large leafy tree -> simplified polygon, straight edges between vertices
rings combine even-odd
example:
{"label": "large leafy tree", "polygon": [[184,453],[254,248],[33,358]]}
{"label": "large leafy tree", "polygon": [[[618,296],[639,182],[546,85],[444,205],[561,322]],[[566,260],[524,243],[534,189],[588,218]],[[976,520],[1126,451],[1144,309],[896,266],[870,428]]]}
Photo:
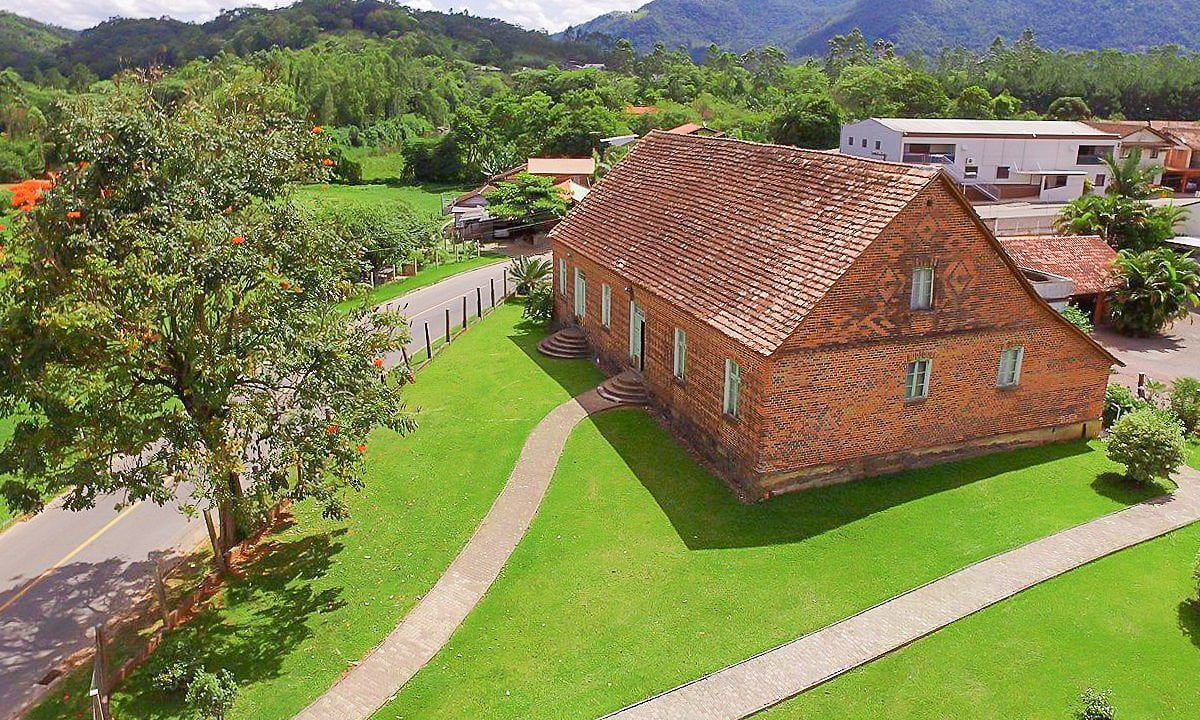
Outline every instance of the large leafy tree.
{"label": "large leafy tree", "polygon": [[823,149],[837,147],[839,140],[841,117],[840,111],[835,102],[828,95],[811,93],[802,95],[786,103],[772,119],[769,126],[771,138],[774,142],[802,147]]}
{"label": "large leafy tree", "polygon": [[1055,220],[1055,226],[1058,231],[1073,234],[1092,234],[1099,235],[1115,248],[1139,251],[1159,247],[1163,241],[1174,236],[1176,226],[1187,213],[1184,209],[1171,205],[1154,207],[1143,201],[1132,199],[1120,194],[1105,195],[1086,195],[1067,204]]}
{"label": "large leafy tree", "polygon": [[497,183],[496,189],[485,194],[488,205],[488,213],[494,217],[513,220],[528,220],[536,218],[555,218],[564,216],[568,208],[568,198],[565,191],[555,186],[553,178],[523,172],[517,174],[512,180]]}
{"label": "large leafy tree", "polygon": [[38,510],[44,498],[64,492],[66,508],[87,508],[108,492],[136,500],[219,508],[225,542],[235,541],[258,512],[281,498],[317,500],[329,517],[344,514],[344,489],[361,486],[367,435],[379,424],[405,432],[414,422],[401,403],[397,383],[383,383],[382,358],[403,340],[400,317],[359,310],[348,321],[331,307],[342,294],[347,263],[358,263],[358,248],[322,227],[290,201],[289,187],[327,173],[329,147],[318,130],[272,110],[261,87],[241,86],[212,101],[181,100],[167,107],[156,101],[151,83],[124,83],[116,91],[72,106],[59,145],[69,164],[56,183],[18,222],[0,285],[0,415],[20,416],[12,437],[0,451],[0,472],[15,475],[2,486],[6,501],[19,510]]}
{"label": "large leafy tree", "polygon": [[1117,269],[1126,283],[1113,293],[1111,309],[1112,323],[1119,332],[1134,336],[1147,336],[1160,333],[1173,322],[1187,317],[1191,308],[1200,303],[1200,269],[1192,257],[1164,248],[1137,253],[1126,250],[1119,253],[1116,262]]}

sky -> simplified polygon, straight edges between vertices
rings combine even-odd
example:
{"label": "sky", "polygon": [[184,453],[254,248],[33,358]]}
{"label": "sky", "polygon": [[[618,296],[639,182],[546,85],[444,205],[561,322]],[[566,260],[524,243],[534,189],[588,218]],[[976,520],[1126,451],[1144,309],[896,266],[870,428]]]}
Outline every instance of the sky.
{"label": "sky", "polygon": [[[74,29],[85,29],[114,16],[133,18],[169,16],[187,21],[203,21],[215,17],[221,9],[246,5],[277,7],[289,4],[294,0],[257,0],[240,4],[235,0],[0,0],[0,10],[7,10],[42,21]],[[418,9],[447,11],[468,9],[474,15],[500,18],[530,29],[543,29],[553,33],[613,10],[633,10],[649,0],[466,0],[409,0],[406,4]]]}

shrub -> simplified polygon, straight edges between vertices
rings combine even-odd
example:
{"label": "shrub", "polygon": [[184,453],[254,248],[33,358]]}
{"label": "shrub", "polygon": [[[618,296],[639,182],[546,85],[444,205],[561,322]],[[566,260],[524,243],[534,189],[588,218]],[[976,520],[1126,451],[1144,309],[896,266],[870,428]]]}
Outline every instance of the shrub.
{"label": "shrub", "polygon": [[553,313],[553,291],[549,285],[534,286],[525,298],[523,317],[544,324],[549,322]]}
{"label": "shrub", "polygon": [[1090,316],[1080,308],[1073,304],[1068,304],[1061,313],[1070,323],[1086,334],[1091,334],[1094,329]]}
{"label": "shrub", "polygon": [[1077,720],[1113,720],[1117,712],[1111,703],[1111,690],[1098,691],[1089,687],[1080,696],[1082,707],[1076,714]]}
{"label": "shrub", "polygon": [[169,638],[153,654],[148,664],[148,669],[152,677],[152,687],[165,694],[172,695],[184,693],[199,668],[180,643]]}
{"label": "shrub", "polygon": [[513,260],[509,269],[509,276],[516,284],[515,290],[518,295],[527,295],[531,289],[548,283],[552,275],[552,267],[550,259],[526,256],[521,256]]}
{"label": "shrub", "polygon": [[1107,455],[1113,460],[1126,466],[1128,477],[1136,482],[1151,483],[1157,478],[1167,478],[1185,461],[1185,443],[1181,427],[1176,419],[1169,413],[1153,408],[1134,409],[1111,426],[1107,447]]}
{"label": "shrub", "polygon": [[1200,380],[1190,377],[1176,379],[1172,386],[1169,398],[1169,406],[1171,410],[1182,425],[1186,434],[1193,434],[1200,425]]}
{"label": "shrub", "polygon": [[1173,322],[1187,317],[1191,307],[1200,302],[1200,269],[1190,256],[1164,247],[1139,253],[1122,250],[1114,263],[1125,284],[1113,293],[1111,314],[1113,327],[1121,333],[1134,336],[1148,336],[1160,333]]}
{"label": "shrub", "polygon": [[1149,403],[1136,397],[1132,390],[1122,384],[1110,383],[1105,389],[1105,406],[1103,421],[1105,427],[1109,427],[1120,417],[1138,408],[1149,407]]}
{"label": "shrub", "polygon": [[213,673],[202,669],[197,672],[189,685],[185,699],[186,705],[197,715],[208,720],[224,720],[226,714],[232,706],[237,693],[237,685],[231,673],[223,669]]}

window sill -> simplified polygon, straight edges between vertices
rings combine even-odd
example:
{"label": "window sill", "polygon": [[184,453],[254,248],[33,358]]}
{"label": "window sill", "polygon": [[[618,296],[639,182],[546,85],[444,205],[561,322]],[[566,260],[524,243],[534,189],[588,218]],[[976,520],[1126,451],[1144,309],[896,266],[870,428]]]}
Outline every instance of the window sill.
{"label": "window sill", "polygon": [[673,374],[672,376],[672,380],[674,384],[681,387],[687,387],[686,377],[680,377]]}
{"label": "window sill", "polygon": [[722,414],[722,418],[727,422],[734,424],[740,423],[740,419],[739,416],[731,414],[727,412],[723,411]]}
{"label": "window sill", "polygon": [[1017,391],[1020,387],[1019,383],[1013,383],[1015,384],[1003,385],[996,385],[997,390],[1002,391]]}
{"label": "window sill", "polygon": [[923,403],[928,400],[928,395],[924,396],[920,396],[911,398],[905,398],[903,402],[907,405],[910,405]]}

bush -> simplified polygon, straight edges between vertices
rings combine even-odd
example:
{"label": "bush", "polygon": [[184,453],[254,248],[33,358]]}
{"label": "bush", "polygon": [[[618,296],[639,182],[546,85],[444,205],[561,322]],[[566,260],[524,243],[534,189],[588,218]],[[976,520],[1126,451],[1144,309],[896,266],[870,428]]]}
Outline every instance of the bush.
{"label": "bush", "polygon": [[199,668],[179,643],[169,639],[152,655],[147,667],[152,677],[152,687],[165,694],[175,695],[184,693]]}
{"label": "bush", "polygon": [[208,720],[223,720],[232,706],[237,693],[237,685],[231,673],[223,669],[213,673],[202,669],[197,672],[189,685],[185,699],[186,705],[197,715]]}
{"label": "bush", "polygon": [[1200,424],[1200,380],[1190,377],[1176,379],[1172,386],[1169,398],[1169,407],[1181,424],[1186,434],[1195,433]]}
{"label": "bush", "polygon": [[1088,687],[1081,695],[1082,708],[1076,714],[1077,720],[1113,720],[1117,712],[1111,703],[1111,690],[1098,691]]}
{"label": "bush", "polygon": [[1128,478],[1140,483],[1151,483],[1157,478],[1167,478],[1184,463],[1186,446],[1181,427],[1177,419],[1167,412],[1153,408],[1142,408],[1130,412],[1112,425],[1107,445],[1107,455],[1113,460],[1126,466]]}
{"label": "bush", "polygon": [[1150,407],[1150,403],[1136,397],[1133,391],[1124,385],[1112,383],[1107,386],[1105,392],[1105,408],[1103,418],[1104,427],[1110,427],[1120,417],[1136,409]]}
{"label": "bush", "polygon": [[1068,304],[1061,312],[1064,318],[1084,333],[1089,334],[1093,332],[1094,328],[1089,315],[1079,307],[1073,304]]}
{"label": "bush", "polygon": [[553,313],[553,289],[547,285],[534,286],[525,298],[523,317],[544,324],[549,323]]}
{"label": "bush", "polygon": [[1164,248],[1137,253],[1122,250],[1114,263],[1125,284],[1112,293],[1111,316],[1114,329],[1126,335],[1147,336],[1158,334],[1175,321],[1188,317],[1191,308],[1200,302],[1200,269],[1189,255]]}

